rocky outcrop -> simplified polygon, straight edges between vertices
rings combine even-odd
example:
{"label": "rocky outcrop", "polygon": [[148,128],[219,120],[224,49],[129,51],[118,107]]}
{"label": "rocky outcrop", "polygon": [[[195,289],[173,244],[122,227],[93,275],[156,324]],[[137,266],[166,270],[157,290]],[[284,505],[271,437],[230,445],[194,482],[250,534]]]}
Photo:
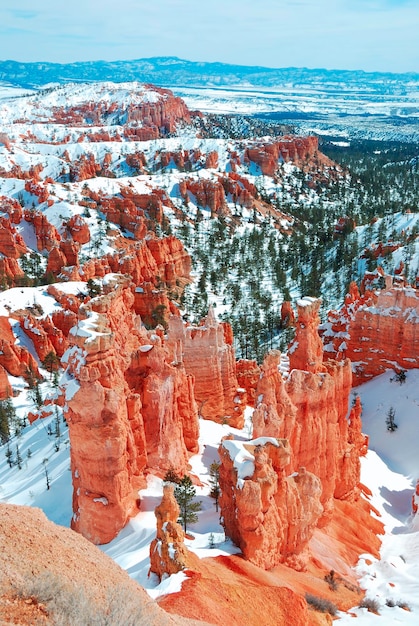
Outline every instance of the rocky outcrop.
{"label": "rocky outcrop", "polygon": [[320,501],[321,485],[319,478],[302,468],[290,476],[286,476],[284,470],[290,463],[290,450],[288,441],[274,438],[261,438],[245,443],[224,439],[219,450],[221,460],[220,479],[222,490],[220,502],[226,534],[241,548],[246,559],[263,568],[269,569],[300,553],[309,541],[323,511]]}
{"label": "rocky outcrop", "polygon": [[242,428],[244,424],[244,418],[243,414],[246,402],[245,390],[239,387],[235,371],[235,357],[233,345],[231,327],[226,323],[217,323],[212,308],[201,326],[186,326],[179,317],[172,316],[169,321],[169,343],[174,363],[182,363],[186,371],[194,377],[194,392],[200,416],[204,418],[223,423],[227,423],[234,428]]}
{"label": "rocky outcrop", "polygon": [[361,296],[355,283],[351,284],[350,290],[340,311],[329,311],[328,320],[322,327],[322,336],[324,344],[325,355],[334,357],[339,360],[349,357],[352,362],[354,385],[359,384],[396,366],[407,370],[418,366],[419,340],[419,291],[412,287],[395,284],[389,275],[381,279],[387,283],[383,289],[365,290]]}
{"label": "rocky outcrop", "polygon": [[27,252],[27,247],[21,235],[16,230],[11,221],[8,217],[0,217],[0,253],[5,256],[11,259],[18,259],[23,254]]}
{"label": "rocky outcrop", "polygon": [[261,372],[260,368],[255,360],[240,359],[236,363],[236,373],[239,387],[246,391],[247,404],[253,407],[255,406],[256,396],[256,389]]}
{"label": "rocky outcrop", "polygon": [[7,398],[12,397],[13,391],[8,378],[7,372],[1,364],[0,367],[0,400],[3,400]]}
{"label": "rocky outcrop", "polygon": [[179,181],[179,193],[184,199],[188,200],[188,192],[194,196],[196,204],[201,207],[210,209],[212,216],[227,211],[227,206],[224,188],[221,182],[207,179],[202,179],[196,180],[189,178]]}
{"label": "rocky outcrop", "polygon": [[156,537],[150,545],[150,572],[155,573],[161,581],[163,576],[168,575],[169,576],[185,569],[187,561],[187,552],[184,542],[184,533],[181,526],[177,522],[180,511],[179,506],[174,496],[174,486],[166,483],[163,487],[163,497],[161,503],[156,507],[155,512],[157,527],[157,532]]}
{"label": "rocky outcrop", "polygon": [[81,215],[76,214],[71,217],[67,222],[66,227],[70,236],[73,240],[75,242],[82,244],[88,243],[90,240],[90,232],[89,227],[87,223]]}
{"label": "rocky outcrop", "polygon": [[37,247],[39,251],[44,251],[42,250],[50,251],[59,244],[61,238],[56,228],[50,223],[45,215],[39,211],[25,211],[24,216],[25,221],[33,224],[35,231],[37,243]]}
{"label": "rocky outcrop", "polygon": [[179,473],[186,472],[189,455],[198,449],[198,419],[191,378],[180,364],[172,365],[161,337],[152,331],[147,334],[134,310],[134,294],[127,278],[105,283],[105,294],[80,307],[78,324],[69,332],[70,349],[62,356],[67,369],[63,382],[66,402],[66,415],[71,441],[71,462],[74,490],[72,527],[95,543],[108,543],[116,534],[136,509],[138,489],[144,485],[144,472],[148,466],[163,473],[172,466]]}
{"label": "rocky outcrop", "polygon": [[253,147],[245,149],[244,162],[254,162],[260,167],[262,174],[270,176],[274,176],[280,162],[286,162],[291,161],[297,165],[313,157],[318,152],[318,138],[313,136],[307,137],[300,137],[289,136],[281,138],[279,141],[268,143],[259,142]]}
{"label": "rocky outcrop", "polygon": [[[361,432],[361,405],[357,399],[348,414],[348,408],[352,377],[350,361],[322,361],[322,347],[318,332],[318,312],[320,301],[310,298],[299,301],[296,337],[290,349],[290,372],[284,377],[281,372],[281,353],[273,349],[265,358],[257,385],[253,418],[253,437],[263,445],[266,438],[270,438],[270,446],[278,439],[288,454],[283,454],[281,467],[272,460],[272,448],[264,449],[261,457],[263,469],[258,470],[258,455],[244,446],[246,451],[237,452],[238,442],[224,442],[222,446],[230,451],[228,456],[221,450],[223,467],[221,485],[223,496],[221,504],[227,532],[255,562],[266,568],[299,554],[307,543],[315,527],[324,525],[331,519],[335,498],[353,500],[359,496],[360,456],[366,452],[367,440]],[[261,476],[266,477],[270,501],[287,502],[288,522],[284,519],[280,522],[281,512],[271,512],[265,516],[266,511],[270,510],[259,491],[251,482]],[[307,503],[307,498],[313,498],[307,512],[294,490],[299,484],[306,491],[301,501]],[[273,527],[280,528],[278,544],[271,537]],[[297,486],[284,480],[285,475],[295,477]],[[294,540],[285,542],[286,531]],[[285,530],[287,523],[291,525],[289,531]],[[253,544],[250,531],[254,532]],[[299,480],[293,473],[298,472]],[[293,565],[299,567],[298,560]]]}
{"label": "rocky outcrop", "polygon": [[[184,619],[167,613],[156,604],[138,584],[109,557],[82,537],[69,529],[52,523],[38,508],[0,503],[0,546],[2,557],[0,564],[0,612],[3,624],[27,624],[52,625],[58,622],[86,624],[96,622],[117,624],[142,623],[151,626],[198,626],[197,622]],[[60,603],[56,614],[54,610],[57,606],[53,599],[56,594],[60,594]]]}
{"label": "rocky outcrop", "polygon": [[34,377],[41,378],[39,373],[37,364],[34,358],[26,348],[15,343],[16,340],[14,335],[8,318],[0,315],[0,365],[10,374],[17,377],[20,376],[29,379]]}
{"label": "rocky outcrop", "polygon": [[321,300],[314,298],[306,297],[297,300],[298,317],[295,332],[295,337],[289,347],[289,351],[290,370],[297,369],[315,373],[322,370],[323,360],[323,345],[320,337],[318,333],[318,328],[320,323],[319,312]]}

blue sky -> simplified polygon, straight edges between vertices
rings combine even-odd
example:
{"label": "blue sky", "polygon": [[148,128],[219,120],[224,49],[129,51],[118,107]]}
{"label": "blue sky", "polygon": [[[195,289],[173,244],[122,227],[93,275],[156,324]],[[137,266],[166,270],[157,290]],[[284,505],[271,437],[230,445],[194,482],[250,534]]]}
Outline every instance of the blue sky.
{"label": "blue sky", "polygon": [[56,0],[0,0],[0,60],[67,62],[102,59],[107,60],[132,59],[155,56],[175,56],[191,60],[277,67],[323,67],[331,69],[356,69],[400,72],[409,71],[419,72],[419,0],[159,0],[150,0],[146,3],[139,0],[72,0],[65,2]]}

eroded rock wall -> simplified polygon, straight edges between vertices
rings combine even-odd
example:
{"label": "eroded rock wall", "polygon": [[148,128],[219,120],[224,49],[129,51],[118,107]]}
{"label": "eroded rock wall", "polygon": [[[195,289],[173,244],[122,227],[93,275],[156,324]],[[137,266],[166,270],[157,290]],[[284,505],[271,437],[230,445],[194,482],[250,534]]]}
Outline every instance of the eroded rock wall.
{"label": "eroded rock wall", "polygon": [[176,367],[167,361],[168,355],[161,337],[152,331],[146,331],[134,310],[134,294],[128,280],[119,279],[114,283],[108,282],[107,293],[80,307],[78,324],[70,330],[69,339],[71,346],[62,358],[67,367],[63,383],[66,398],[65,411],[71,439],[71,462],[74,490],[72,527],[95,543],[107,543],[117,534],[137,505],[138,489],[145,485],[144,472],[151,465],[154,471],[164,472],[170,467],[185,473],[190,452],[197,452],[198,420],[191,379],[180,365]]}

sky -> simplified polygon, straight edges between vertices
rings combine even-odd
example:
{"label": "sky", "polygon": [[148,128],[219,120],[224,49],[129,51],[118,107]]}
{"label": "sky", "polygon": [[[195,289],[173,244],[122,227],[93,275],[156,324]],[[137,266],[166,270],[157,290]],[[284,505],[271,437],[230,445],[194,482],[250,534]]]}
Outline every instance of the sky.
{"label": "sky", "polygon": [[78,61],[137,59],[158,56],[174,56],[193,61],[219,62],[272,67],[300,67],[338,69],[361,69],[366,71],[419,72],[419,0],[150,0],[146,3],[139,0],[73,0],[64,3],[53,0],[0,0],[0,60],[12,59],[23,62],[44,61],[66,63]]}

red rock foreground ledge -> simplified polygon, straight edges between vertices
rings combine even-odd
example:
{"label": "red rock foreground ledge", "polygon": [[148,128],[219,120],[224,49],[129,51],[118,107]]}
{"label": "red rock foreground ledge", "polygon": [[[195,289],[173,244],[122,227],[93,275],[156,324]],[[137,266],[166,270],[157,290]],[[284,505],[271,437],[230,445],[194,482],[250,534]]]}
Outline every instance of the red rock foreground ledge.
{"label": "red rock foreground ledge", "polygon": [[[198,622],[165,613],[134,580],[111,559],[79,534],[50,522],[41,510],[34,508],[0,503],[0,612],[2,624],[29,624],[50,625],[57,623],[49,612],[47,599],[31,593],[31,588],[44,586],[44,596],[49,590],[49,597],[54,597],[54,604],[62,605],[66,601],[69,612],[77,608],[88,611],[101,623],[127,624],[136,623],[151,626],[198,626]],[[89,615],[79,612],[78,616],[63,615],[66,624],[90,624]],[[16,589],[22,597],[16,597]],[[103,614],[103,621],[98,620]]]}

